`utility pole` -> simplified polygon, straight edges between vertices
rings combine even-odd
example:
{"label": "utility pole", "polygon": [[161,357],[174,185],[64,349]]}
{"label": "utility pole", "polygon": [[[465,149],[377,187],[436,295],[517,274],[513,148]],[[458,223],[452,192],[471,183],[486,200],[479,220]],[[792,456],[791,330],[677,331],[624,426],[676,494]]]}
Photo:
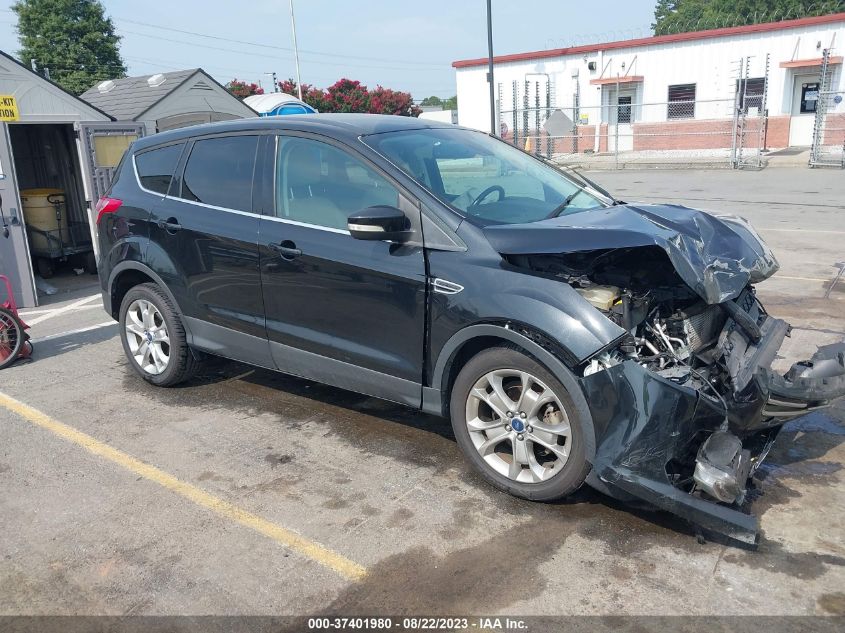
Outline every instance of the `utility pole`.
{"label": "utility pole", "polygon": [[498,136],[498,131],[496,127],[495,100],[494,87],[494,71],[493,48],[492,17],[491,0],[487,0],[487,24],[488,46],[488,68],[487,79],[489,86],[490,110],[490,124],[491,134]]}
{"label": "utility pole", "polygon": [[293,4],[293,0],[290,0],[290,10],[292,31],[294,48],[297,82],[298,96],[301,101],[302,99],[302,92],[300,70],[297,41],[295,21]]}

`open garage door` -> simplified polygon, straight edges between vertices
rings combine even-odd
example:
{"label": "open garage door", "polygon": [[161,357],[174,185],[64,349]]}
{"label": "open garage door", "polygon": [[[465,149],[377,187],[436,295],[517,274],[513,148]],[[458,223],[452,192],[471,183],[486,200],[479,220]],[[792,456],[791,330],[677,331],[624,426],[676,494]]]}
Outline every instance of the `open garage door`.
{"label": "open garage door", "polygon": [[[0,123],[0,189],[2,216],[0,220],[0,272],[10,278],[17,305],[24,307],[31,307],[37,304],[34,278],[20,201],[18,193],[17,182],[7,123]],[[4,237],[4,227],[8,229],[9,237]],[[5,299],[0,289],[0,304]]]}
{"label": "open garage door", "polygon": [[99,260],[98,244],[94,211],[97,201],[110,187],[116,168],[125,151],[132,142],[144,135],[144,125],[130,122],[83,122],[76,124],[79,142],[80,160],[84,173],[85,192],[88,203],[88,218],[96,256]]}

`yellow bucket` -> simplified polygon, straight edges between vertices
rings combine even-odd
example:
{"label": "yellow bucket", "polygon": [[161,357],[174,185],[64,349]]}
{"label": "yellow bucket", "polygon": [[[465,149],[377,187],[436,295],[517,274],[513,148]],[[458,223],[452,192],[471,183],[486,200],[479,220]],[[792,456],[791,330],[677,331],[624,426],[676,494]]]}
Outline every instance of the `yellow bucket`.
{"label": "yellow bucket", "polygon": [[[35,251],[56,250],[59,246],[59,234],[58,230],[61,226],[61,241],[66,244],[70,242],[70,236],[64,192],[63,190],[46,188],[20,190],[23,215],[27,225],[37,230],[28,232],[30,237],[30,246]],[[60,196],[62,201],[57,210],[56,205],[47,199],[51,196]],[[51,231],[51,240],[38,231]]]}

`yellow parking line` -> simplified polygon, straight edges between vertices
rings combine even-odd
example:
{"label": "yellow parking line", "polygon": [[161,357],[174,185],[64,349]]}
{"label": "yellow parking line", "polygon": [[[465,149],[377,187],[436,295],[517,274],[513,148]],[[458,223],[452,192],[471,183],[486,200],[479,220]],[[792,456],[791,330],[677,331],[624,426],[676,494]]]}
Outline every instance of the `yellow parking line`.
{"label": "yellow parking line", "polygon": [[208,493],[165,472],[154,466],[147,464],[76,429],[58,421],[30,406],[0,392],[0,405],[30,422],[86,449],[90,452],[109,460],[138,475],[222,516],[254,530],[330,569],[347,579],[359,580],[368,573],[364,567],[327,548],[296,533]]}

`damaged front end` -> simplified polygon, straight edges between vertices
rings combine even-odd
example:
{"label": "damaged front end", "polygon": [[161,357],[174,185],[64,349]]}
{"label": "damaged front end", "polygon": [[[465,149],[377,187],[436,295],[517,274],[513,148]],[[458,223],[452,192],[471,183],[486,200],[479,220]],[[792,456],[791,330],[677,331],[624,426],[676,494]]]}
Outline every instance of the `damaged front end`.
{"label": "damaged front end", "polygon": [[750,285],[775,273],[777,264],[764,244],[741,219],[721,218],[679,207],[622,207],[612,211],[617,220],[626,212],[635,216],[623,229],[603,236],[583,224],[573,227],[558,223],[553,229],[569,228],[582,236],[581,248],[555,251],[550,234],[541,253],[489,231],[505,259],[514,266],[563,280],[625,333],[612,344],[585,360],[576,370],[593,418],[596,436],[596,452],[589,484],[625,501],[641,499],[711,530],[751,544],[757,539],[757,519],[741,511],[748,480],[763,461],[784,422],[845,395],[845,342],[821,348],[811,359],[796,364],[783,376],[770,368],[791,326],[767,313]]}

